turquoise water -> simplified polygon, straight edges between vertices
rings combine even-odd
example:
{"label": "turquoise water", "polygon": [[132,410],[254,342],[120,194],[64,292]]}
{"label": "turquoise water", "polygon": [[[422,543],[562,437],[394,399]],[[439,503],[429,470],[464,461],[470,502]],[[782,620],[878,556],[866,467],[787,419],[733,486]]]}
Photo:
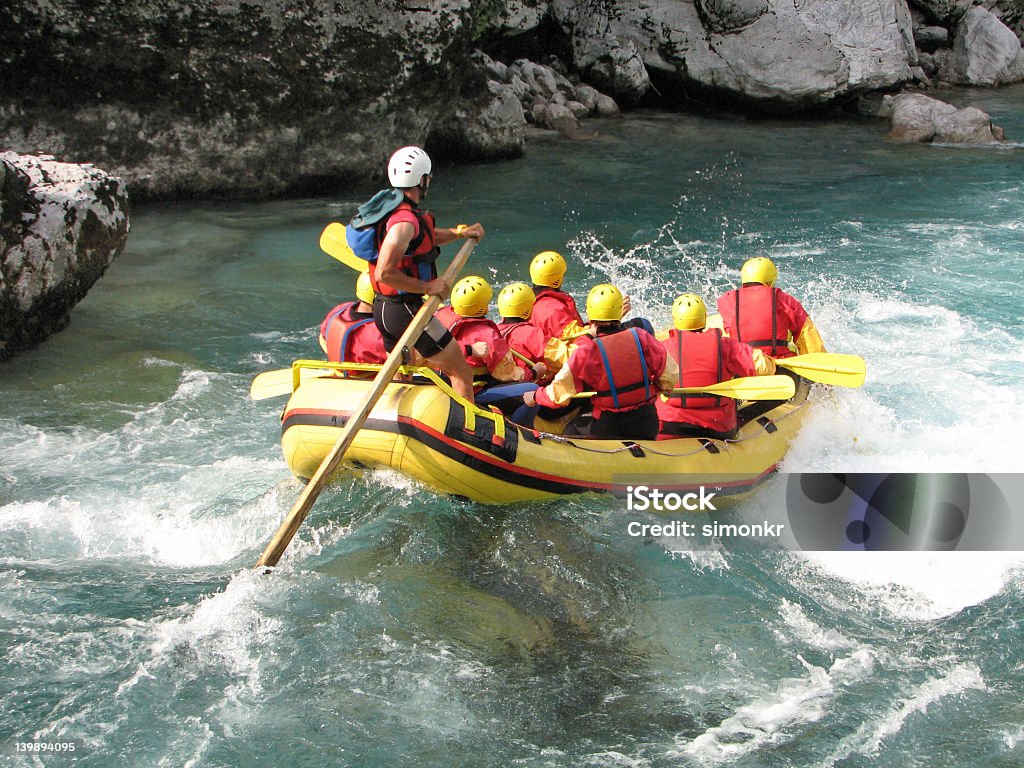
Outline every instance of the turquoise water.
{"label": "turquoise water", "polygon": [[[322,495],[273,577],[259,576],[250,567],[300,490],[279,455],[279,401],[249,402],[251,376],[318,353],[313,335],[327,309],[351,293],[353,275],[316,248],[319,231],[374,190],[360,187],[336,198],[255,204],[158,206],[135,210],[129,248],[77,309],[69,330],[0,368],[0,740],[76,741],[74,756],[41,756],[42,765],[309,766],[1009,766],[1024,763],[1022,558],[1016,553],[885,554],[788,552],[756,540],[631,539],[623,503],[601,497],[494,508],[436,497],[389,471],[346,477]],[[593,282],[611,279],[628,290],[637,310],[664,326],[678,291],[701,290],[709,300],[732,284],[745,257],[768,253],[780,267],[779,285],[802,297],[831,349],[864,355],[870,373],[863,389],[821,393],[785,465],[791,471],[1017,471],[1022,446],[1024,149],[890,146],[876,122],[736,122],[644,113],[587,125],[597,135],[583,142],[532,137],[524,160],[437,170],[430,200],[444,223],[480,220],[488,229],[471,269],[497,283],[523,278],[532,253],[554,247],[570,258],[569,288],[580,299]],[[1012,140],[1024,142],[1024,88],[953,94],[990,112]],[[775,498],[767,488],[741,510],[754,516]],[[7,748],[2,759],[27,766],[32,760]]]}

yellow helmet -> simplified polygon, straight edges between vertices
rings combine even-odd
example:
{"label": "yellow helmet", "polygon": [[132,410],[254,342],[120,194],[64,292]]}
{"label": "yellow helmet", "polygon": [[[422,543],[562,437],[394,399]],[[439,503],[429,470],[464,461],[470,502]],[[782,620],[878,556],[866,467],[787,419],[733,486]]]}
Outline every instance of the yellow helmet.
{"label": "yellow helmet", "polygon": [[356,295],[359,300],[368,304],[374,303],[375,293],[368,272],[361,272],[356,282]]}
{"label": "yellow helmet", "polygon": [[548,250],[538,253],[533,259],[530,265],[530,276],[533,284],[557,289],[561,287],[567,269],[567,265],[564,258],[557,252]]}
{"label": "yellow helmet", "polygon": [[453,310],[462,317],[481,317],[486,315],[490,301],[493,295],[493,291],[489,283],[480,276],[469,276],[459,280],[453,287],[451,295],[451,305]]}
{"label": "yellow helmet", "polygon": [[533,289],[524,283],[513,283],[504,287],[499,293],[497,303],[500,316],[504,318],[512,318],[529,319],[536,299]]}
{"label": "yellow helmet", "polygon": [[777,270],[773,262],[769,259],[765,257],[755,257],[746,261],[741,268],[741,284],[756,283],[772,286],[777,278]]}
{"label": "yellow helmet", "polygon": [[706,326],[707,312],[705,303],[701,297],[691,292],[677,297],[672,306],[672,314],[675,328],[679,330],[702,330]]}
{"label": "yellow helmet", "polygon": [[591,289],[588,295],[586,306],[588,320],[601,322],[621,320],[623,311],[623,296],[620,290],[612,284],[600,284]]}

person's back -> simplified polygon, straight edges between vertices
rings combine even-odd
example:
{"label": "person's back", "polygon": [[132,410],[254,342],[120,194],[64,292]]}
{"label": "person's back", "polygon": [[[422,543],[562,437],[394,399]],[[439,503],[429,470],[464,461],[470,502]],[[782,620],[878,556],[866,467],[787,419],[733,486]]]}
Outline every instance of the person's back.
{"label": "person's back", "polygon": [[374,294],[368,273],[362,272],[356,282],[356,301],[339,304],[328,313],[320,327],[320,343],[329,361],[375,364],[382,364],[387,357],[383,339],[373,320],[372,308]]}
{"label": "person's back", "polygon": [[605,284],[594,287],[588,296],[587,311],[593,335],[579,337],[566,365],[547,388],[536,390],[536,403],[546,407],[564,406],[577,392],[594,391],[591,401],[593,417],[591,435],[595,437],[627,439],[654,439],[658,431],[658,420],[654,400],[658,393],[672,388],[676,370],[658,341],[642,328],[625,328],[621,325],[622,295],[615,286]]}
{"label": "person's back", "polygon": [[498,309],[501,319],[497,326],[499,331],[508,344],[520,366],[532,371],[539,380],[555,373],[564,363],[568,355],[567,345],[559,338],[549,336],[529,322],[535,303],[535,295],[531,287],[523,283],[514,283],[504,287],[498,297]]}
{"label": "person's back", "polygon": [[561,338],[570,338],[585,332],[586,327],[571,295],[560,290],[567,267],[564,257],[554,251],[544,251],[534,256],[530,266],[530,276],[534,287],[535,297],[530,318],[530,323],[541,330],[546,337]]}
{"label": "person's back", "polygon": [[[745,262],[741,270],[741,288],[728,291],[719,298],[717,304],[723,327],[730,338],[743,342],[776,359],[826,350],[813,322],[802,305],[796,298],[773,286],[778,274],[774,265],[768,258],[756,257]],[[797,347],[795,353],[790,345]]]}
{"label": "person's back", "polygon": [[472,369],[475,377],[488,376],[499,382],[521,382],[528,378],[527,373],[517,365],[508,345],[495,323],[485,316],[493,292],[487,281],[480,277],[472,276],[460,279],[452,289],[451,304],[440,308],[435,316],[448,329],[460,347],[467,362]]}
{"label": "person's back", "polygon": [[[724,336],[719,328],[705,328],[707,316],[704,301],[696,294],[683,294],[673,304],[673,328],[661,343],[670,357],[676,361],[678,369],[677,387],[706,387],[734,378],[775,373],[774,362],[749,346]],[[725,439],[734,436],[737,425],[737,408],[735,400],[710,394],[674,394],[661,397],[656,404],[660,422],[659,439],[689,436],[711,437]]]}

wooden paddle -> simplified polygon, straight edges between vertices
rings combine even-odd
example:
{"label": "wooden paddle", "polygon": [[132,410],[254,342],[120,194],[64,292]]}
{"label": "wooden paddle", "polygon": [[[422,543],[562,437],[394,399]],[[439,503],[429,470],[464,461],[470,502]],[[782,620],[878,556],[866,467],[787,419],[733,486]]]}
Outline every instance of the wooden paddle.
{"label": "wooden paddle", "polygon": [[864,384],[866,372],[865,360],[857,355],[821,352],[801,355],[774,360],[777,366],[788,369],[808,380],[842,387],[857,388]]}
{"label": "wooden paddle", "polygon": [[[374,379],[373,385],[361,404],[350,416],[337,441],[307,484],[257,562],[257,567],[271,567],[275,566],[325,485],[329,477],[336,468],[376,403],[392,380],[395,373],[402,364],[404,348],[413,346],[441,302],[439,296],[429,296],[417,313]],[[464,266],[477,242],[469,238],[460,249],[442,277],[450,285]]]}
{"label": "wooden paddle", "polygon": [[[795,395],[795,382],[791,377],[783,375],[773,375],[771,376],[758,376],[734,379],[705,387],[687,387],[677,388],[666,394],[712,394],[734,399],[747,400],[787,400]],[[574,398],[587,398],[595,396],[596,392],[583,392],[573,395]]]}

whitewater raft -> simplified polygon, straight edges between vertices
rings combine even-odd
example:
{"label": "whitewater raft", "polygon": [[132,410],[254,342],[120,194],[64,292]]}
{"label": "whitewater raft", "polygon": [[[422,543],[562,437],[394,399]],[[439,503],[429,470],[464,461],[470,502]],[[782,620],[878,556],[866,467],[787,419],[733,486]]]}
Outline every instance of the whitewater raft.
{"label": "whitewater raft", "polygon": [[[740,408],[741,425],[735,439],[726,441],[700,438],[681,438],[665,441],[595,439],[521,428],[494,412],[476,407],[459,397],[431,371],[424,369],[404,369],[410,380],[390,383],[346,454],[342,467],[392,468],[436,491],[490,504],[549,499],[565,495],[594,492],[626,495],[628,487],[641,484],[675,492],[695,490],[700,486],[717,488],[719,497],[750,492],[775,472],[807,411],[808,383],[801,381],[791,400],[743,403]],[[304,480],[311,478],[336,441],[350,414],[357,410],[371,386],[372,366],[300,361],[295,362],[294,388],[282,415],[282,450],[293,475]]]}

